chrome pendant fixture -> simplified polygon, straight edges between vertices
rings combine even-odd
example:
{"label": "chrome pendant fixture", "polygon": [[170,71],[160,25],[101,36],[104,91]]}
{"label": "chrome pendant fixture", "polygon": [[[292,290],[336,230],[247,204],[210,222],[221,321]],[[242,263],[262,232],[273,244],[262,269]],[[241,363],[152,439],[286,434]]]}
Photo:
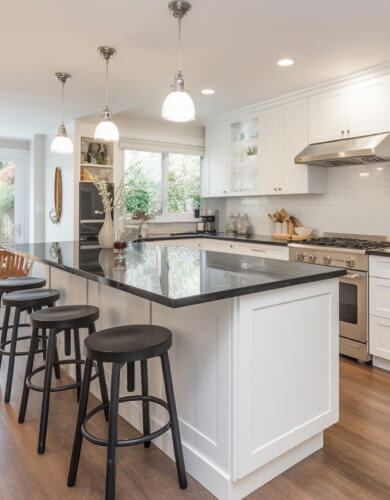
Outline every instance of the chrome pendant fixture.
{"label": "chrome pendant fixture", "polygon": [[57,72],[55,75],[57,79],[61,84],[61,103],[62,108],[61,115],[61,123],[58,129],[57,136],[53,140],[51,144],[51,151],[55,153],[62,154],[71,154],[74,150],[72,142],[68,136],[66,128],[64,124],[64,91],[65,83],[71,78],[71,74],[61,72]]}
{"label": "chrome pendant fixture", "polygon": [[183,0],[174,0],[169,3],[168,8],[173,17],[178,20],[179,36],[179,67],[174,79],[170,92],[163,102],[162,111],[162,118],[166,120],[177,122],[185,122],[195,120],[195,109],[193,101],[191,97],[185,89],[184,84],[184,79],[182,71],[182,53],[181,30],[181,25],[183,17],[191,10],[191,3]]}
{"label": "chrome pendant fixture", "polygon": [[117,127],[112,120],[112,113],[109,107],[108,101],[109,89],[109,74],[108,69],[109,61],[116,53],[116,49],[106,46],[102,46],[97,49],[106,62],[106,77],[105,100],[105,107],[102,112],[102,119],[97,126],[95,130],[94,138],[97,140],[101,140],[113,142],[119,141],[119,132]]}

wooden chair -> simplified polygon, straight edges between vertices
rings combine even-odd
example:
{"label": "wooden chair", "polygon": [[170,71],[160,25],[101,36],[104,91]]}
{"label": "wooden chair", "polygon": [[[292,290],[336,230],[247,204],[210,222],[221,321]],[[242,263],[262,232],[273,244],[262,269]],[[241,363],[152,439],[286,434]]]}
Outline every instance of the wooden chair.
{"label": "wooden chair", "polygon": [[33,263],[32,260],[27,258],[20,254],[6,250],[2,249],[0,251],[0,279],[4,279],[12,277],[20,277],[27,276],[30,272]]}

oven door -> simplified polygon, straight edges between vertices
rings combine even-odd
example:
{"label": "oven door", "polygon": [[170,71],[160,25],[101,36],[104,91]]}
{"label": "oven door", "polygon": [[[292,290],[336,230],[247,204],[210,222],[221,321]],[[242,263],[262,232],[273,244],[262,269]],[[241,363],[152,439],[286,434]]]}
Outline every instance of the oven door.
{"label": "oven door", "polygon": [[367,283],[366,272],[356,271],[348,271],[348,273],[340,279],[339,309],[340,329],[340,336],[353,340],[366,343],[368,339],[367,332]]}

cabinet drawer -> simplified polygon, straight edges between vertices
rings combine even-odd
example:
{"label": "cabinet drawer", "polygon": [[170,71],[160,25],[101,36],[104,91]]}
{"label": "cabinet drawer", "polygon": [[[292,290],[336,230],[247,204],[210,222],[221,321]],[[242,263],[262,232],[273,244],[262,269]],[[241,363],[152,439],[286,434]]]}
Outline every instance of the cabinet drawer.
{"label": "cabinet drawer", "polygon": [[373,316],[370,316],[369,321],[369,353],[373,355],[378,356],[385,359],[390,360],[390,319],[386,319]]}
{"label": "cabinet drawer", "polygon": [[390,279],[390,254],[389,257],[375,256],[369,256],[369,275],[374,277]]}
{"label": "cabinet drawer", "polygon": [[209,251],[232,253],[233,251],[233,242],[224,240],[216,240],[205,238],[202,243],[203,243],[203,249]]}
{"label": "cabinet drawer", "polygon": [[374,277],[370,277],[369,282],[369,309],[370,315],[378,316],[378,317],[390,319],[390,280]]}
{"label": "cabinet drawer", "polygon": [[287,246],[281,246],[261,244],[235,243],[233,248],[235,253],[243,255],[249,255],[267,258],[282,260],[289,260],[289,252]]}
{"label": "cabinet drawer", "polygon": [[175,239],[159,240],[151,241],[148,243],[156,244],[154,245],[169,246],[185,247],[194,248],[202,248],[202,241],[200,238],[188,239],[185,238],[181,239]]}

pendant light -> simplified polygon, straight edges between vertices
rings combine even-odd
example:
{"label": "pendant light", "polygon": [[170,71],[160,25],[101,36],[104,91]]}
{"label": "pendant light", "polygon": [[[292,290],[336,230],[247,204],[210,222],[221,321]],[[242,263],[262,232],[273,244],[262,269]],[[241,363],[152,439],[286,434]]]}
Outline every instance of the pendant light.
{"label": "pendant light", "polygon": [[61,119],[61,123],[58,129],[57,135],[54,139],[51,144],[51,151],[55,153],[62,154],[71,154],[74,150],[72,142],[68,136],[66,128],[64,124],[64,91],[65,83],[71,78],[71,74],[61,72],[57,72],[55,75],[57,79],[61,84],[61,98],[62,104]]}
{"label": "pendant light", "polygon": [[108,104],[109,84],[109,74],[108,69],[109,61],[116,53],[116,49],[111,47],[102,46],[97,49],[106,62],[106,76],[105,99],[105,107],[102,112],[102,121],[96,126],[94,138],[97,140],[111,141],[109,142],[119,141],[119,132],[117,127],[112,120],[112,113],[110,109]]}
{"label": "pendant light", "polygon": [[184,79],[182,71],[182,54],[181,31],[181,25],[183,17],[191,10],[191,3],[183,0],[174,0],[169,3],[168,8],[173,17],[174,17],[178,20],[179,42],[179,67],[174,79],[170,92],[163,102],[162,111],[162,117],[166,120],[177,122],[185,122],[195,120],[195,109],[193,101],[191,97],[186,91],[184,85]]}

